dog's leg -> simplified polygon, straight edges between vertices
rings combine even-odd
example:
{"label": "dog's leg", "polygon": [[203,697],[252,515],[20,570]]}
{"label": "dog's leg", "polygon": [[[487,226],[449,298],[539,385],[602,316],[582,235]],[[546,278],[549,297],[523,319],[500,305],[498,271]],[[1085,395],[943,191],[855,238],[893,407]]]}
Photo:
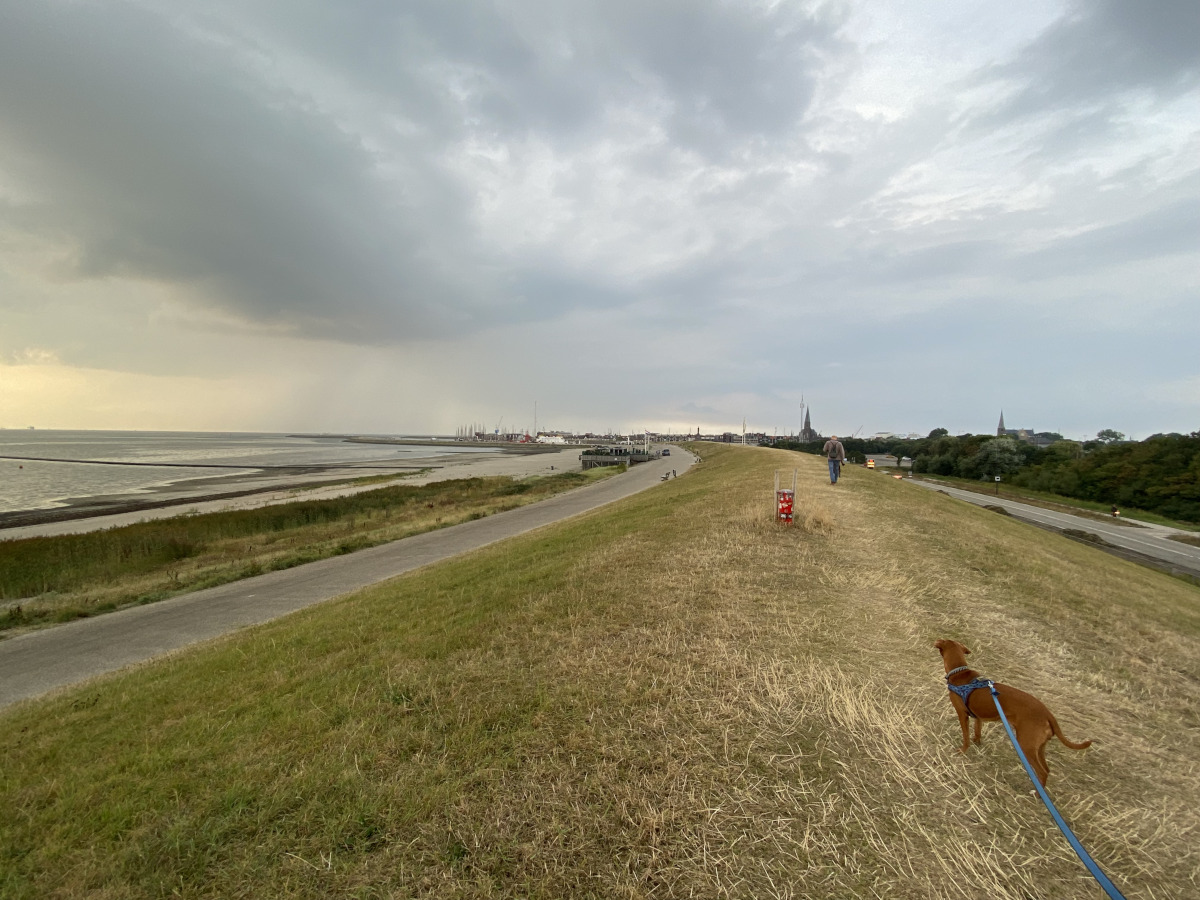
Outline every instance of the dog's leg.
{"label": "dog's leg", "polygon": [[1039,782],[1044,787],[1048,778],[1049,770],[1044,758],[1044,747],[1050,736],[1048,724],[1044,723],[1038,723],[1032,726],[1027,723],[1017,723],[1016,730],[1017,741],[1038,778]]}
{"label": "dog's leg", "polygon": [[1049,769],[1045,754],[1046,744],[1048,740],[1038,748],[1037,752],[1040,764],[1040,770],[1042,773],[1042,785],[1045,786],[1049,775]]}
{"label": "dog's leg", "polygon": [[1049,771],[1040,755],[1042,748],[1035,745],[1029,745],[1022,743],[1021,746],[1026,757],[1033,769],[1037,777],[1040,784],[1045,787]]}
{"label": "dog's leg", "polygon": [[974,736],[973,740],[975,744],[979,744],[981,739],[981,732],[982,720],[976,717],[974,721]]}
{"label": "dog's leg", "polygon": [[952,701],[956,712],[958,716],[962,733],[963,742],[959,752],[966,753],[970,746],[970,735],[968,717],[965,707],[960,701],[956,702]]}

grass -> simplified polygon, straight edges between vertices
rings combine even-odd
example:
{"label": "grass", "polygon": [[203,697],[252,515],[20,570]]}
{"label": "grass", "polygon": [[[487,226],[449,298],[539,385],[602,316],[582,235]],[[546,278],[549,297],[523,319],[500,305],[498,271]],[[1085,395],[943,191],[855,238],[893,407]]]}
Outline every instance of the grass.
{"label": "grass", "polygon": [[[1000,496],[1020,500],[1035,506],[1083,515],[1083,517],[1106,521],[1112,524],[1125,525],[1132,524],[1128,520],[1138,520],[1193,532],[1200,531],[1200,526],[1192,523],[1175,520],[1150,512],[1133,508],[1121,507],[1119,519],[1111,516],[1111,505],[1028,489],[1002,482]],[[949,476],[917,475],[916,479],[934,482],[944,482],[958,488],[986,495],[995,495],[995,483]]]}
{"label": "grass", "polygon": [[427,467],[406,472],[402,475],[388,474],[381,474],[368,476],[364,476],[352,479],[349,483],[355,485],[385,484],[391,482],[399,481],[401,479],[425,474],[433,470]]}
{"label": "grass", "polygon": [[[132,604],[152,602],[182,593],[345,553],[524,505],[611,474],[600,469],[517,480],[505,477],[459,479],[417,486],[399,485],[333,499],[289,502],[255,509],[182,516],[83,534],[0,541],[0,634],[107,612]],[[396,478],[388,475],[364,478],[361,484]]]}
{"label": "grass", "polygon": [[[967,642],[978,668],[1041,696],[1071,738],[1097,740],[1086,753],[1050,747],[1051,791],[1076,832],[1130,899],[1196,895],[1200,706],[1200,590],[1096,550],[898,482],[850,472],[836,488],[824,482],[821,461],[782,451],[705,445],[701,467],[628,501],[397,579],[345,599],[0,714],[0,895],[7,897],[707,897],[1070,898],[1099,895],[1036,799],[997,725],[986,728],[983,745],[964,757],[932,641],[943,636]],[[801,468],[797,527],[781,528],[769,520],[774,469]]]}

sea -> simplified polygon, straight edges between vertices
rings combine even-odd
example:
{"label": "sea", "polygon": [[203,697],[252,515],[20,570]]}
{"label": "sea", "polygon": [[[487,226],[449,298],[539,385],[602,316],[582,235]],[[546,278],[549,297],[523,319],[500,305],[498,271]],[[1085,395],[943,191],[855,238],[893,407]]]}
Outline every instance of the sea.
{"label": "sea", "polygon": [[[250,474],[266,467],[364,467],[364,475],[384,472],[388,466],[419,465],[420,459],[460,452],[480,453],[480,448],[457,446],[448,438],[444,445],[374,444],[347,442],[344,436],[241,433],[81,431],[0,429],[0,513],[66,506],[68,501],[104,496],[139,495],[190,480]],[[97,461],[140,465],[96,465]],[[403,440],[394,436],[379,436],[388,441]]]}

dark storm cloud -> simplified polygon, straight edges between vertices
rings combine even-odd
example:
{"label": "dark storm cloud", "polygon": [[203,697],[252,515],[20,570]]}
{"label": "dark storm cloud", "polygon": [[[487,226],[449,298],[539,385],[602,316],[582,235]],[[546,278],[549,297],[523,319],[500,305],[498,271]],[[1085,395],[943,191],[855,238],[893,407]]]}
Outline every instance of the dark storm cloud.
{"label": "dark storm cloud", "polygon": [[[648,103],[671,138],[664,157],[681,143],[699,154],[722,156],[750,141],[775,137],[794,127],[812,98],[815,44],[831,39],[835,25],[784,11],[766,12],[718,4],[594,3],[527,5],[501,10],[491,3],[266,3],[210,7],[190,21],[166,6],[95,3],[7,3],[0,7],[0,167],[34,199],[0,209],[0,221],[58,243],[65,250],[58,275],[69,278],[133,277],[182,285],[204,301],[255,321],[307,333],[370,341],[468,331],[494,322],[545,317],[579,304],[617,304],[632,299],[606,284],[606,272],[574,271],[563,262],[508,257],[488,246],[473,220],[474,187],[446,167],[445,154],[469,137],[499,143],[532,133],[566,149],[596,139],[611,111]],[[290,62],[372,109],[375,141],[301,85],[287,81]]]}
{"label": "dark storm cloud", "polygon": [[436,328],[446,312],[437,306],[454,290],[456,278],[439,240],[464,228],[454,217],[464,203],[451,185],[415,153],[398,185],[382,176],[370,151],[311,106],[309,99],[266,87],[222,48],[187,36],[164,19],[129,6],[21,4],[6,8],[0,32],[0,151],[4,163],[37,197],[10,214],[20,226],[74,245],[61,275],[79,278],[127,276],[186,284],[251,318],[360,338],[382,324],[399,334]]}

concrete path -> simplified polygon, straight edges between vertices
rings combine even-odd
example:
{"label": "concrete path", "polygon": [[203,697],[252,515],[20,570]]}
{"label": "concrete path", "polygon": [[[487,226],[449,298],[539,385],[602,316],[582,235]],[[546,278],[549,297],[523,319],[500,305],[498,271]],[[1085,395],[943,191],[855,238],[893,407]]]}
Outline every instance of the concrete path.
{"label": "concrete path", "polygon": [[275,572],[155,603],[81,620],[0,641],[0,708],[251,625],[259,624],[413,570],[568,518],[633,495],[659,482],[674,469],[681,473],[695,462],[693,455],[673,446],[671,456],[638,465],[623,474],[524,507],[350,554]]}
{"label": "concrete path", "polygon": [[1135,526],[1127,524],[1120,525],[1106,521],[1033,506],[1002,496],[987,495],[964,490],[934,481],[904,479],[905,483],[931,490],[941,490],[952,496],[980,506],[1000,506],[1016,517],[1046,527],[1061,531],[1072,529],[1096,535],[1115,547],[1158,560],[1170,569],[1200,577],[1200,548],[1169,539],[1173,534],[1196,537],[1200,535],[1161,525],[1139,522]]}

